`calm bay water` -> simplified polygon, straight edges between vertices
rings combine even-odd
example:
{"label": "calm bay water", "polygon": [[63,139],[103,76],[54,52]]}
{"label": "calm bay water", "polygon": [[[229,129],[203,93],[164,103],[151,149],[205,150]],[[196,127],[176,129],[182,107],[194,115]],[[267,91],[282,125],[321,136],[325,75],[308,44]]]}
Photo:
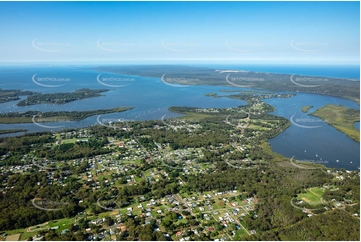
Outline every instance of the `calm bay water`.
{"label": "calm bay water", "polygon": [[[320,95],[302,93],[298,93],[297,95],[286,100],[276,99],[268,99],[264,101],[277,108],[272,114],[285,117],[291,121],[291,126],[279,135],[269,141],[272,147],[273,151],[280,153],[287,157],[294,157],[298,160],[308,160],[324,164],[329,167],[341,167],[352,170],[356,170],[360,164],[360,144],[345,135],[317,117],[308,116],[308,113],[312,113],[317,109],[327,104],[343,105],[350,108],[359,109],[359,107],[356,103],[346,99]],[[305,113],[300,110],[304,106],[309,106],[311,105],[315,106]]]}
{"label": "calm bay water", "polygon": [[[110,84],[116,86],[125,84],[125,87],[113,87],[105,86],[98,82],[97,76],[108,78],[129,79],[129,76],[86,70],[80,67],[0,67],[0,89],[21,89],[45,93],[68,92],[83,88],[98,89],[105,88],[111,91],[103,93],[104,96],[77,101],[62,105],[52,105],[46,104],[23,107],[16,106],[17,101],[0,104],[0,112],[22,112],[30,110],[47,111],[77,111],[113,108],[121,106],[131,106],[135,108],[125,112],[90,117],[79,122],[40,123],[49,126],[48,128],[41,127],[35,124],[24,124],[0,125],[0,129],[26,128],[30,131],[57,130],[70,127],[75,128],[97,124],[97,120],[112,119],[149,120],[161,119],[162,115],[166,118],[180,116],[167,110],[169,106],[187,106],[205,108],[217,108],[234,107],[246,104],[245,101],[223,98],[206,97],[205,93],[218,93],[222,95],[228,94],[218,91],[224,89],[240,90],[241,88],[205,86],[193,86],[183,87],[166,85],[158,78],[149,78],[132,76],[132,81],[124,81]],[[355,171],[360,166],[360,145],[318,118],[309,116],[301,111],[302,106],[314,105],[307,113],[311,113],[316,109],[327,104],[337,104],[352,108],[359,109],[358,105],[352,101],[341,98],[310,94],[299,93],[294,97],[286,99],[278,98],[264,100],[276,108],[274,114],[288,118],[291,122],[291,126],[278,136],[269,141],[274,151],[289,157],[295,156],[295,158],[301,160],[305,159],[317,162],[322,162],[329,167],[341,167]],[[326,68],[317,74],[314,69],[297,68],[302,71],[296,74],[313,75],[335,77],[358,78],[360,71],[345,71],[345,67],[341,68],[336,73],[335,68],[329,68],[329,72],[325,74]],[[40,86],[34,82],[38,78],[66,78],[68,81],[49,81],[40,83],[51,87]],[[248,68],[227,65],[229,66],[218,66],[215,68],[227,68],[253,70]],[[273,72],[282,73],[294,73],[296,69],[288,69],[282,72],[273,68]],[[262,69],[256,69],[261,72],[268,70]],[[6,136],[19,135],[17,134],[10,134]]]}
{"label": "calm bay water", "polygon": [[[110,91],[103,93],[103,96],[81,100],[62,105],[43,104],[24,107],[20,107],[16,106],[18,101],[9,102],[0,104],[0,112],[24,112],[29,110],[48,111],[77,111],[114,108],[119,106],[134,107],[133,109],[126,112],[102,115],[98,120],[107,119],[119,119],[142,120],[160,119],[166,114],[165,118],[175,117],[181,115],[168,111],[168,107],[173,106],[185,106],[205,108],[218,108],[235,107],[246,104],[245,101],[223,98],[206,97],[205,93],[214,93],[225,94],[217,92],[223,88],[212,86],[200,86],[178,87],[170,86],[165,84],[158,78],[149,78],[133,76],[134,81],[125,81],[120,83],[128,86],[117,88],[102,85],[97,80],[98,75],[102,73],[101,77],[111,78],[129,79],[129,76],[121,75],[110,73],[103,73],[73,68],[53,67],[51,68],[27,68],[21,71],[17,70],[2,72],[0,78],[0,88],[7,89],[22,89],[45,93],[68,92],[83,88],[100,89],[109,89]],[[41,123],[44,125],[55,127],[50,130],[61,130],[55,126],[72,127],[85,127],[91,125],[96,124],[98,116],[94,116],[78,122],[67,122]],[[33,82],[32,78],[35,73],[37,77],[67,78],[71,80],[65,83],[57,82],[46,82],[47,85],[56,85],[60,84],[64,86],[53,88],[40,86]],[[0,125],[0,129],[21,128],[25,128],[31,131],[39,131],[44,129],[32,123],[30,124],[22,124]],[[119,83],[110,83],[114,86],[119,85]],[[236,90],[238,88],[226,88]]]}

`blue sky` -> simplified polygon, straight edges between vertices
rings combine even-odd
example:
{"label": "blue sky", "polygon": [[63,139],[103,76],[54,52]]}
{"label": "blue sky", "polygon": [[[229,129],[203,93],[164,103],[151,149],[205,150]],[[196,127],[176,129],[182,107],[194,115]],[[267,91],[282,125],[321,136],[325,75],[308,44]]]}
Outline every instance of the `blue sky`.
{"label": "blue sky", "polygon": [[360,9],[359,2],[0,2],[0,63],[22,62],[61,63],[79,62],[112,63],[128,64],[137,63],[238,63],[263,64],[359,64],[360,54]]}

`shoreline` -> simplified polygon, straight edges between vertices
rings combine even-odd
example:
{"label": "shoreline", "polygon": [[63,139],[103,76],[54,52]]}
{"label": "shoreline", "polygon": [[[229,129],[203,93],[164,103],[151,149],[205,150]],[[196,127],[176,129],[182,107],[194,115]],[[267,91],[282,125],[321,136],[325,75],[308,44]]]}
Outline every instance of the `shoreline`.
{"label": "shoreline", "polygon": [[341,105],[335,106],[337,105],[328,104],[316,110],[308,115],[317,117],[321,119],[329,125],[346,135],[351,139],[359,143],[360,143],[360,138],[359,133],[361,131],[353,127],[355,122],[360,122],[359,114],[359,110],[350,108]]}
{"label": "shoreline", "polygon": [[[100,109],[88,111],[63,111],[51,112],[53,111],[48,112],[28,111],[24,113],[11,113],[8,117],[8,113],[0,115],[0,124],[24,124],[37,123],[56,122],[79,121],[83,120],[89,117],[97,115],[115,113],[120,112],[124,112],[133,109],[133,107],[117,107],[119,108],[107,109]],[[35,119],[36,116],[42,116],[36,120]]]}
{"label": "shoreline", "polygon": [[[195,85],[228,87],[233,86],[237,87],[238,85],[228,81],[226,81],[226,77],[222,77],[216,75],[237,73],[245,73],[260,76],[266,80],[262,81],[252,81],[243,80],[246,84],[264,84],[263,86],[247,87],[248,88],[256,90],[263,90],[279,92],[300,92],[312,94],[317,94],[335,97],[341,97],[355,102],[360,106],[359,91],[358,94],[354,96],[346,95],[331,95],[329,88],[335,88],[337,89],[330,90],[336,93],[340,90],[335,87],[344,81],[348,81],[347,85],[351,85],[358,86],[357,91],[360,87],[360,80],[354,80],[350,78],[340,78],[321,76],[317,76],[297,74],[288,74],[265,72],[248,71],[244,72],[236,70],[215,68],[211,67],[204,67],[181,65],[125,65],[123,66],[100,66],[87,69],[88,70],[102,71],[122,75],[149,78],[160,78],[163,83],[170,85],[176,84],[179,85]],[[306,79],[313,78],[317,80],[312,81],[321,88],[326,81],[324,80],[334,82],[327,88],[323,88],[322,92],[311,91],[310,88],[306,87],[307,85],[295,83],[292,79],[293,75],[299,76],[305,79],[307,84],[313,83]],[[189,73],[184,76],[183,69],[176,72],[167,72],[167,70],[163,70],[163,68],[174,68],[174,67],[185,68],[190,68]],[[203,69],[208,69],[208,73],[203,73],[203,79],[205,78],[212,81],[207,83],[198,78],[196,71],[206,71]],[[168,83],[163,80],[164,73],[170,76],[177,75],[182,78],[172,78],[173,80]],[[162,70],[153,70],[149,71],[149,67],[162,68]],[[272,82],[273,85],[265,86],[265,83]],[[283,78],[282,81],[276,81],[273,79],[280,79]],[[142,70],[141,68],[147,67],[148,69]],[[287,83],[292,85],[285,87]],[[268,75],[271,80],[267,80]],[[188,76],[192,77],[191,79],[187,77]],[[138,68],[141,70],[135,69],[133,68]],[[279,85],[276,88],[275,85]],[[188,78],[189,81],[185,80]]]}

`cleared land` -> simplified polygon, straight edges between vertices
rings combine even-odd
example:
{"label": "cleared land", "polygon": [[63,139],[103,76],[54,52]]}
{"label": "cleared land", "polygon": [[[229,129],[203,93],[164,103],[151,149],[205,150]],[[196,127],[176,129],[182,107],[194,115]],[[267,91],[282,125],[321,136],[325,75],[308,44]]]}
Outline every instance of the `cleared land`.
{"label": "cleared land", "polygon": [[62,140],[61,144],[62,143],[63,144],[72,143],[76,143],[78,141],[88,141],[88,139],[86,138],[74,138],[70,139],[66,139]]}
{"label": "cleared land", "polygon": [[324,188],[321,188],[315,187],[313,188],[307,189],[307,192],[298,195],[298,198],[301,199],[306,202],[312,205],[322,204],[322,200],[321,199],[324,192]]}
{"label": "cleared land", "polygon": [[18,241],[20,237],[20,234],[13,234],[15,235],[10,235],[6,237],[6,241]]}
{"label": "cleared land", "polygon": [[360,121],[360,111],[355,109],[347,108],[341,105],[332,105],[330,104],[318,109],[310,115],[315,116],[320,118],[338,130],[344,133],[351,138],[360,143],[360,131],[354,127],[354,122]]}

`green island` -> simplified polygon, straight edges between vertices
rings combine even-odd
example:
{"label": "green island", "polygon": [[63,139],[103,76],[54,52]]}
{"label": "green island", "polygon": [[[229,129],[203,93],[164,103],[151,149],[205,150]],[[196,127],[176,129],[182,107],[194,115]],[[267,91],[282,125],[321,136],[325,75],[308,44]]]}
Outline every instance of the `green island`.
{"label": "green island", "polygon": [[360,131],[354,127],[354,122],[360,121],[360,111],[356,109],[347,108],[341,105],[336,105],[328,104],[318,109],[314,112],[309,115],[315,116],[320,118],[338,130],[344,133],[349,137],[353,139],[358,142],[360,142]]}
{"label": "green island", "polygon": [[210,96],[214,97],[217,96],[217,93],[206,93],[205,96]]}
{"label": "green island", "polygon": [[237,90],[219,90],[219,92],[237,92]]}
{"label": "green island", "polygon": [[88,111],[56,111],[44,112],[40,113],[39,111],[29,111],[21,113],[17,112],[6,113],[0,114],[0,124],[8,124],[27,123],[31,123],[34,121],[38,123],[45,122],[50,122],[73,121],[79,121],[91,116],[103,114],[106,114],[118,112],[123,112],[132,109],[131,107],[117,107],[119,108],[107,109],[103,109]]}
{"label": "green island", "polygon": [[3,103],[13,101],[20,100],[20,96],[24,96],[33,95],[37,94],[37,93],[29,91],[15,90],[4,90],[0,88],[0,103]]}
{"label": "green island", "polygon": [[0,130],[0,135],[4,134],[15,133],[21,132],[25,132],[28,130],[24,129],[12,129],[10,130]]}
{"label": "green island", "polygon": [[302,107],[302,112],[307,113],[309,110],[310,109],[314,107],[312,106],[306,106]]}
{"label": "green island", "polygon": [[39,93],[27,96],[26,100],[22,100],[16,105],[19,106],[25,106],[41,104],[45,103],[50,104],[63,104],[71,102],[88,98],[97,97],[101,96],[101,94],[99,93],[110,91],[107,89],[99,89],[93,90],[85,88],[77,90],[73,91],[75,92],[65,93],[59,93],[43,94],[39,94]]}

